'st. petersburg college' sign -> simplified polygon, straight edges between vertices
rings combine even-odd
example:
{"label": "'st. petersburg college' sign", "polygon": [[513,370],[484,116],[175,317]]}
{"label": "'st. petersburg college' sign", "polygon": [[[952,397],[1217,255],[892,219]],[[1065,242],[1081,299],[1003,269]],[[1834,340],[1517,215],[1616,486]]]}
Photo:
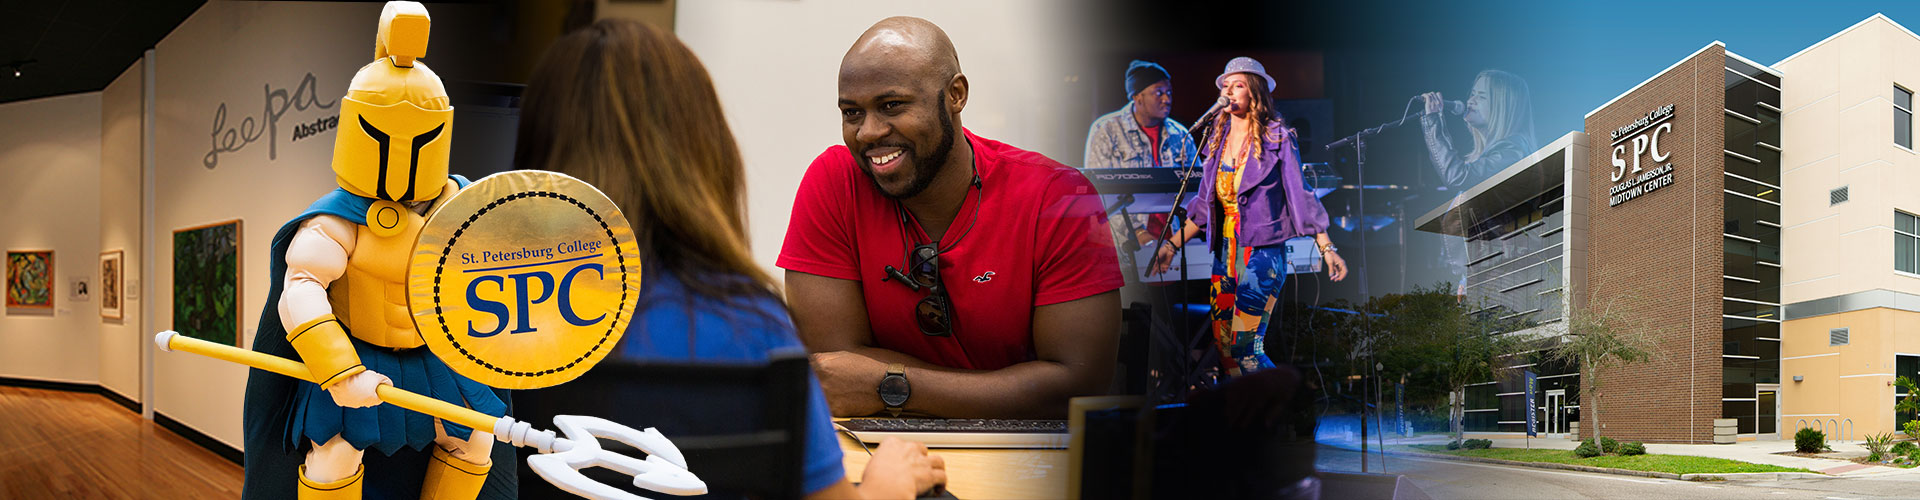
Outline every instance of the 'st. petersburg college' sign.
{"label": "'st. petersburg college' sign", "polygon": [[[1655,109],[1632,123],[1618,128],[1611,133],[1612,145],[1611,163],[1613,170],[1610,175],[1611,182],[1616,183],[1609,189],[1609,206],[1616,206],[1648,193],[1670,185],[1674,182],[1673,163],[1666,162],[1671,156],[1671,151],[1661,148],[1662,135],[1671,131],[1674,105],[1670,104]],[[1651,160],[1652,166],[1644,168],[1641,164],[1643,156]],[[1631,145],[1631,155],[1627,155]]]}

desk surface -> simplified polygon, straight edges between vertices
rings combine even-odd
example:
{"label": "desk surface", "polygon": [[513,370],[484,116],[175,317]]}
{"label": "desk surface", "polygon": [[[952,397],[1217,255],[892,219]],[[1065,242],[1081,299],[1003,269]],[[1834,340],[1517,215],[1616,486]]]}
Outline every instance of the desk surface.
{"label": "desk surface", "polygon": [[[1063,499],[1067,493],[1067,449],[968,449],[938,448],[930,451],[945,460],[948,477],[948,491],[954,496],[964,500],[983,499]],[[840,433],[838,437],[843,453],[843,462],[851,480],[859,482],[869,457],[860,443]]]}

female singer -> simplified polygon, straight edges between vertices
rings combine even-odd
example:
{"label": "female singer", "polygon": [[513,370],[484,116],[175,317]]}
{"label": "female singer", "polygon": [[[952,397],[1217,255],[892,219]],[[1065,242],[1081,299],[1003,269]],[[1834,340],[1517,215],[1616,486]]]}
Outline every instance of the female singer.
{"label": "female singer", "polygon": [[1314,237],[1332,280],[1339,281],[1346,276],[1346,265],[1327,236],[1328,217],[1322,205],[1305,189],[1294,130],[1288,129],[1273,108],[1271,95],[1275,82],[1253,58],[1241,57],[1231,60],[1215,82],[1230,104],[1213,122],[1212,135],[1200,146],[1205,156],[1199,194],[1187,202],[1188,222],[1157,253],[1149,270],[1156,274],[1166,270],[1175,252],[1185,241],[1205,231],[1216,256],[1212,273],[1212,328],[1229,377],[1275,366],[1264,352],[1263,340],[1284,278],[1283,243],[1294,237]]}
{"label": "female singer", "polygon": [[1456,150],[1441,114],[1445,104],[1439,92],[1431,92],[1423,95],[1426,113],[1422,115],[1421,122],[1427,146],[1437,172],[1445,185],[1451,188],[1467,187],[1481,181],[1535,151],[1529,91],[1525,81],[1512,73],[1496,70],[1485,70],[1477,75],[1461,118],[1469,126],[1474,142],[1473,149],[1463,153]]}
{"label": "female singer", "polygon": [[[1420,117],[1423,133],[1435,169],[1443,184],[1458,194],[1535,151],[1529,91],[1526,81],[1511,73],[1497,70],[1484,70],[1477,75],[1461,116],[1470,129],[1474,146],[1470,151],[1462,152],[1457,150],[1441,113],[1445,104],[1439,92],[1424,93],[1425,113]],[[1440,246],[1441,258],[1457,279],[1456,293],[1465,294],[1468,252],[1463,243],[1455,240]],[[1451,210],[1465,200],[1461,195],[1457,195],[1449,204],[1448,214],[1441,222],[1448,234],[1464,234],[1467,226],[1487,214],[1461,213]]]}

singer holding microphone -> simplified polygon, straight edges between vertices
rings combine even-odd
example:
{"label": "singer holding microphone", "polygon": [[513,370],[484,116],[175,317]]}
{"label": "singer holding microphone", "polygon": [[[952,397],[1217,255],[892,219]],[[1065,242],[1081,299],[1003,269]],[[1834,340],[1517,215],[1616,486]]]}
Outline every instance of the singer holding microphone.
{"label": "singer holding microphone", "polygon": [[[1437,91],[1424,94],[1425,112],[1421,118],[1423,134],[1436,171],[1445,185],[1451,188],[1471,186],[1512,164],[1535,150],[1529,91],[1525,80],[1512,73],[1498,70],[1484,70],[1476,76],[1470,95],[1463,106],[1445,101]],[[1442,114],[1443,110],[1459,114],[1471,131],[1474,145],[1472,150],[1463,153],[1456,149]]]}
{"label": "singer holding microphone", "polygon": [[1216,257],[1212,273],[1212,329],[1229,377],[1275,366],[1264,352],[1263,339],[1285,277],[1283,257],[1284,242],[1295,237],[1314,237],[1332,280],[1339,281],[1346,276],[1346,265],[1327,235],[1328,219],[1325,209],[1304,187],[1295,132],[1287,127],[1273,108],[1271,93],[1276,84],[1259,62],[1246,56],[1232,59],[1216,81],[1224,101],[1220,114],[1195,125],[1213,129],[1201,145],[1203,173],[1198,195],[1187,202],[1188,221],[1155,255],[1149,273],[1157,274],[1166,271],[1177,249],[1188,239],[1207,232]]}

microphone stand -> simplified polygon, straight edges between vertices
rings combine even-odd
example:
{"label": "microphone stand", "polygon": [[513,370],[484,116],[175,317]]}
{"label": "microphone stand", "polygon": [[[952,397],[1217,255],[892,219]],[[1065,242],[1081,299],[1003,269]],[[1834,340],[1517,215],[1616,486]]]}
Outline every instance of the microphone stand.
{"label": "microphone stand", "polygon": [[[1196,162],[1200,161],[1198,152],[1194,162],[1186,163],[1177,174],[1181,180],[1174,197],[1161,238],[1156,239],[1153,256],[1157,257],[1158,253],[1168,243],[1171,237],[1184,229],[1187,212],[1183,202],[1190,181],[1195,175]],[[1175,260],[1181,261],[1182,267],[1179,275],[1174,281],[1177,293],[1182,302],[1191,298],[1186,289],[1187,273],[1191,272],[1192,262],[1184,244],[1175,247]],[[1200,150],[1211,130],[1213,114],[1204,115],[1189,132],[1194,137],[1196,150]],[[1180,335],[1193,333],[1190,315],[1182,304],[1170,302],[1176,307],[1181,322]],[[1181,385],[1178,394],[1183,397],[1192,383],[1195,370],[1182,366],[1177,371],[1180,375]],[[1186,349],[1178,353],[1182,365],[1187,365],[1194,347],[1194,342],[1180,342],[1177,335],[1172,345],[1187,345]],[[1204,339],[1205,334],[1195,336]]]}
{"label": "microphone stand", "polygon": [[[1361,188],[1357,190],[1357,218],[1359,226],[1360,252],[1360,265],[1351,267],[1357,281],[1359,294],[1363,297],[1369,296],[1366,275],[1366,244],[1367,222],[1365,218],[1365,188],[1364,177],[1367,147],[1367,139],[1386,130],[1404,125],[1408,120],[1422,115],[1403,112],[1403,116],[1396,120],[1387,122],[1375,127],[1362,130],[1352,135],[1336,141],[1325,146],[1325,150],[1332,151],[1342,147],[1351,146],[1355,149],[1356,165],[1356,184]],[[1420,99],[1416,97],[1409,101],[1409,112],[1413,100]]]}

